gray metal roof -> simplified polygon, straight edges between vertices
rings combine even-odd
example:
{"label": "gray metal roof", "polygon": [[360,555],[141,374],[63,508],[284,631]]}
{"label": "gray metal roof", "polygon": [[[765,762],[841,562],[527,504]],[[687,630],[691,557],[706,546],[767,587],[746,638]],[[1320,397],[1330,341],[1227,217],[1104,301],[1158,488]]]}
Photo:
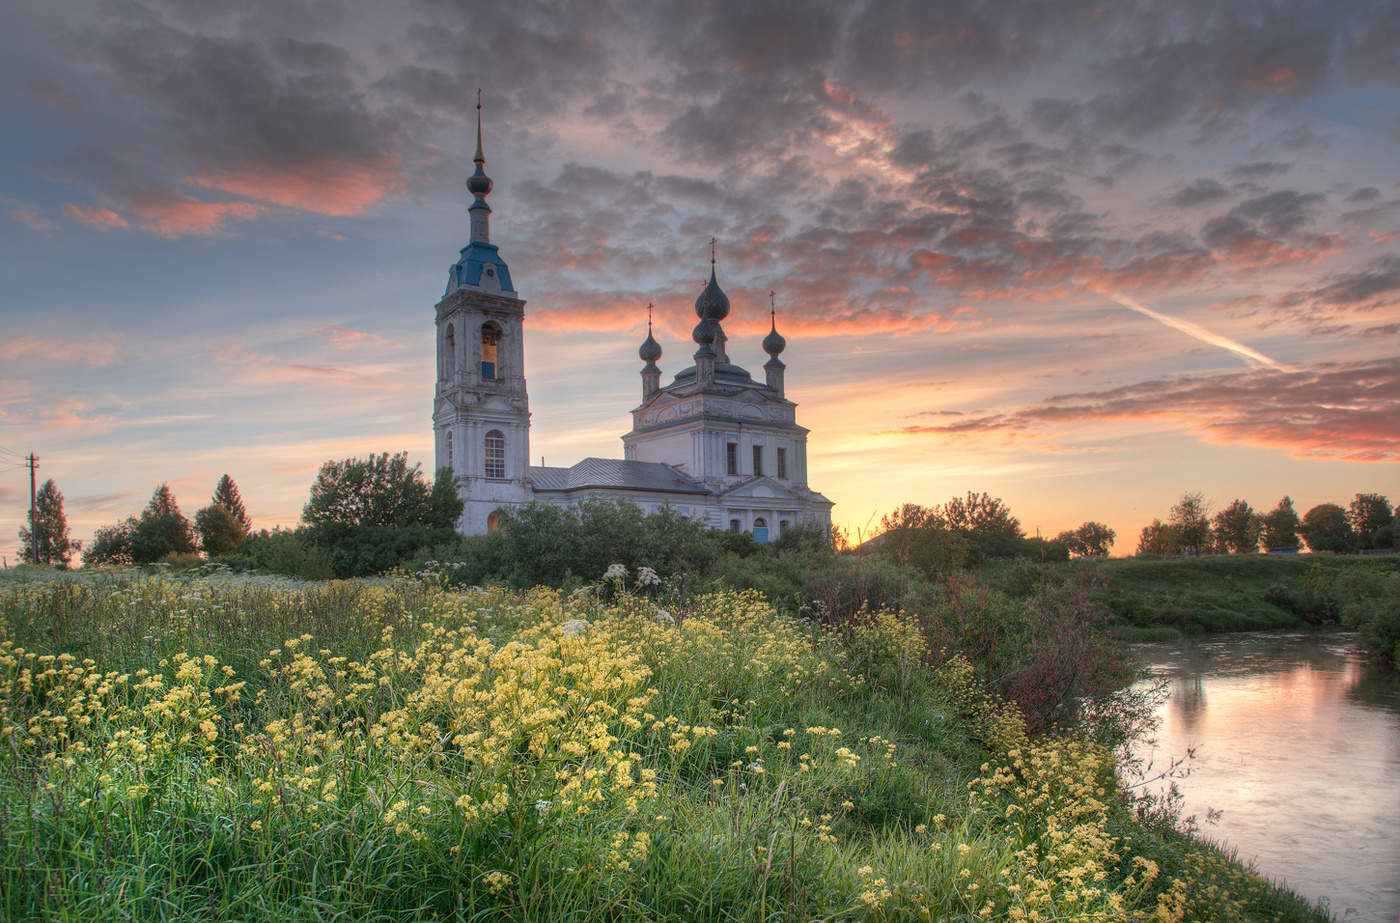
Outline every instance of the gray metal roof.
{"label": "gray metal roof", "polygon": [[535,491],[571,491],[592,488],[625,489],[693,494],[710,494],[709,489],[669,465],[659,463],[589,457],[568,468],[532,466],[528,469]]}

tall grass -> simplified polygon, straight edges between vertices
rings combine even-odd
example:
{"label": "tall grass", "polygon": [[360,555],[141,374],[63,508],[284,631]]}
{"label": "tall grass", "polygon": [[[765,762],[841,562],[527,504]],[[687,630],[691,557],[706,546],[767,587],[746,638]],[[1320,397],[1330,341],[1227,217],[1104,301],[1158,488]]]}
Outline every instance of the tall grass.
{"label": "tall grass", "polygon": [[553,591],[447,590],[430,580],[278,586],[123,576],[93,582],[29,584],[0,590],[0,915],[7,919],[455,919],[478,920],[1321,919],[1315,911],[1207,848],[1142,819],[1118,785],[1110,752],[1080,737],[1029,739],[1016,711],[989,699],[961,657],[931,672],[921,625],[885,612],[836,636],[777,614],[755,593],[717,593],[670,612],[617,575],[610,585],[566,596]]}

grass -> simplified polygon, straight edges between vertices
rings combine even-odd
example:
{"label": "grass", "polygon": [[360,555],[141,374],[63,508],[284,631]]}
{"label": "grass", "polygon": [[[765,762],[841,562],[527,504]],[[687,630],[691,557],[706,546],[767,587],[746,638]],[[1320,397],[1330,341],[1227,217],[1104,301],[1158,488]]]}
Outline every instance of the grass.
{"label": "grass", "polygon": [[670,612],[620,578],[578,594],[444,589],[431,579],[315,584],[112,575],[19,582],[0,587],[0,917],[17,920],[324,919],[600,920],[1323,920],[1323,914],[1211,848],[1148,816],[1119,788],[1113,754],[1075,735],[1029,740],[1015,711],[988,699],[959,658],[932,669],[917,624],[884,612],[840,639],[778,615],[756,594],[717,593]]}
{"label": "grass", "polygon": [[[1113,559],[1088,565],[1099,570],[1104,585],[1093,596],[1118,621],[1120,637],[1129,640],[1168,640],[1164,631],[1158,636],[1143,635],[1140,629],[1172,629],[1180,633],[1258,630],[1301,627],[1335,620],[1335,614],[1319,603],[1315,589],[1346,569],[1361,566],[1400,574],[1400,555],[1373,556],[1291,555],[1225,555],[1221,556]],[[1087,566],[1078,562],[1055,567],[1066,569]]]}

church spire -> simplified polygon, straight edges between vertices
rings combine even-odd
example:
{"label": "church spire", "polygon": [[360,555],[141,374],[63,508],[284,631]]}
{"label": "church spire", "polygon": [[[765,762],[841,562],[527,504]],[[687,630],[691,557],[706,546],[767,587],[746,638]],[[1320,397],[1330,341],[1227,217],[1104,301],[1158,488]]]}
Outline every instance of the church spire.
{"label": "church spire", "polygon": [[484,171],[485,160],[482,143],[481,110],[481,90],[478,88],[477,117],[477,145],[474,157],[475,171],[466,184],[468,191],[475,197],[469,207],[470,223],[470,243],[489,243],[489,217],[491,210],[484,197],[493,190],[493,183]]}
{"label": "church spire", "polygon": [[770,332],[762,342],[762,348],[771,357],[764,367],[767,386],[781,397],[784,396],[784,378],[785,364],[777,357],[785,349],[786,341],[776,330],[776,322],[775,291],[770,291]]}
{"label": "church spire", "polygon": [[661,347],[654,337],[652,327],[652,316],[653,306],[650,302],[647,307],[648,315],[647,337],[639,349],[639,357],[646,363],[641,373],[643,381],[643,400],[659,389],[660,370],[656,363],[663,353]]}

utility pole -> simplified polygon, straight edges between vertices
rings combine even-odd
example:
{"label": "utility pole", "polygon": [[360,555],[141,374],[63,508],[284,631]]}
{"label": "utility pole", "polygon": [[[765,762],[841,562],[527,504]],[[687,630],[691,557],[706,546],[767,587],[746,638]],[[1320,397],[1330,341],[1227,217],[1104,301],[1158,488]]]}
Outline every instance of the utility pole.
{"label": "utility pole", "polygon": [[30,455],[25,459],[31,474],[31,493],[30,524],[32,555],[32,560],[35,565],[39,565],[39,557],[38,550],[39,546],[37,522],[36,499],[36,473],[38,466],[38,459],[31,451]]}

